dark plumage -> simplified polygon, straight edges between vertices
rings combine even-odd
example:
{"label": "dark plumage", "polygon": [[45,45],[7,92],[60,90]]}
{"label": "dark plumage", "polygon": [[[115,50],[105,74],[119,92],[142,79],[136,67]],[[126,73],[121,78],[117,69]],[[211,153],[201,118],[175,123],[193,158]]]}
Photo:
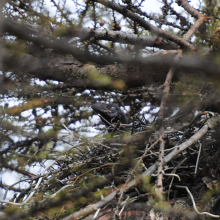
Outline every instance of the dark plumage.
{"label": "dark plumage", "polygon": [[109,123],[113,123],[118,121],[119,119],[122,124],[128,124],[127,118],[126,117],[122,110],[121,110],[117,104],[110,104],[100,103],[96,103],[91,106],[94,111],[102,116],[101,118],[104,123],[108,126],[110,125],[104,120],[102,119],[105,118]]}

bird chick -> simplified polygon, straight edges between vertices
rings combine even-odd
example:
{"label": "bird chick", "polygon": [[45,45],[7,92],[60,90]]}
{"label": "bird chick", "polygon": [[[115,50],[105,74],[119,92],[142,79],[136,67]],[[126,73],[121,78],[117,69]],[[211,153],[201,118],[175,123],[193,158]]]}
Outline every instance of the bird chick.
{"label": "bird chick", "polygon": [[91,106],[92,108],[96,113],[101,115],[103,117],[100,117],[103,122],[106,123],[104,124],[108,126],[110,125],[106,122],[113,123],[118,121],[118,120],[123,124],[128,124],[127,118],[126,117],[124,113],[119,107],[117,104],[110,104],[100,103],[96,103]]}

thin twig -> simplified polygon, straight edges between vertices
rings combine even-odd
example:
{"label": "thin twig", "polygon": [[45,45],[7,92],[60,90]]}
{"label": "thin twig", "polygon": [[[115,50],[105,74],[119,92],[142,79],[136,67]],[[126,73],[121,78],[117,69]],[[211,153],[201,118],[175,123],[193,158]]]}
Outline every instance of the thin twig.
{"label": "thin twig", "polygon": [[198,155],[196,163],[195,172],[196,175],[197,173],[197,171],[200,157],[202,146],[201,142],[199,140],[199,148]]}

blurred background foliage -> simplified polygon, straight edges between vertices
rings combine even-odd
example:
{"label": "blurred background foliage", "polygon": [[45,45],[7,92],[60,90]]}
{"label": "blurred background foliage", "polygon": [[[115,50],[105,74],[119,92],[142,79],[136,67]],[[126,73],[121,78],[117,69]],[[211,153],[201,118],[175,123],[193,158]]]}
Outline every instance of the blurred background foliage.
{"label": "blurred background foliage", "polygon": [[[107,5],[105,0],[90,1],[64,0],[5,0],[1,2],[0,27],[1,36],[0,47],[0,141],[1,199],[17,203],[24,201],[36,186],[40,174],[51,161],[57,161],[47,171],[31,202],[24,205],[22,211],[4,203],[1,207],[2,213],[8,214],[1,219],[61,219],[65,215],[71,214],[92,203],[109,194],[111,187],[118,186],[139,175],[157,160],[156,152],[160,151],[157,144],[154,152],[131,172],[145,148],[157,140],[159,127],[158,116],[159,108],[163,94],[163,84],[169,69],[173,64],[173,55],[177,49],[183,49],[183,56],[197,59],[193,66],[186,60],[176,68],[165,110],[164,119],[165,131],[175,130],[189,124],[200,111],[220,112],[219,91],[219,47],[220,43],[219,16],[220,5],[219,1],[208,0],[191,2],[192,6],[207,18],[188,42],[197,49],[192,51],[171,39],[166,39],[158,36],[135,19],[127,16],[128,11],[172,35],[183,38],[196,21],[181,5],[181,1],[148,1],[113,0]],[[126,115],[129,125],[117,128],[115,133],[110,133],[90,106],[96,102],[109,103],[116,103]],[[160,201],[153,189],[154,177],[138,188],[139,195],[138,199]],[[195,132],[191,126],[188,135],[181,139],[181,132],[166,136],[166,146],[171,147],[181,143],[191,137]],[[215,144],[210,146],[217,151],[218,141],[218,129],[205,137],[207,143],[214,140]],[[43,204],[49,197],[66,185],[70,185],[67,193],[62,192],[51,202]],[[175,191],[170,194],[172,199],[186,195]],[[212,172],[206,167],[207,172],[214,175],[213,179],[218,179],[218,171]],[[194,126],[199,129],[205,119],[201,118]],[[192,176],[186,181],[188,173],[184,170],[185,184],[190,183]],[[196,158],[189,153],[189,164]],[[133,198],[134,189],[129,196]],[[71,201],[71,195],[76,199]],[[218,167],[215,163],[211,167]],[[208,65],[210,61],[210,73]],[[172,56],[167,58],[166,54]],[[174,161],[174,166],[178,163]],[[118,205],[113,203],[113,207]]]}

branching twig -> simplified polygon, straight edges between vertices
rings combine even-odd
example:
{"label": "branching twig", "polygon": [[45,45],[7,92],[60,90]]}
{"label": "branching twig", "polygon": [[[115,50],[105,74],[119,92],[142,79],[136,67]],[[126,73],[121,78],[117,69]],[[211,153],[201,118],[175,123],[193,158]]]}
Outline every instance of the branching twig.
{"label": "branching twig", "polygon": [[[28,203],[35,193],[35,190],[38,189],[39,186],[43,178],[44,177],[40,177],[35,187],[28,197],[24,202],[20,203],[9,202],[4,200],[0,200],[0,202],[9,204],[17,206],[21,206],[26,204],[27,203]],[[42,175],[54,164],[57,162],[55,161],[54,161],[44,169],[41,174]]]}

